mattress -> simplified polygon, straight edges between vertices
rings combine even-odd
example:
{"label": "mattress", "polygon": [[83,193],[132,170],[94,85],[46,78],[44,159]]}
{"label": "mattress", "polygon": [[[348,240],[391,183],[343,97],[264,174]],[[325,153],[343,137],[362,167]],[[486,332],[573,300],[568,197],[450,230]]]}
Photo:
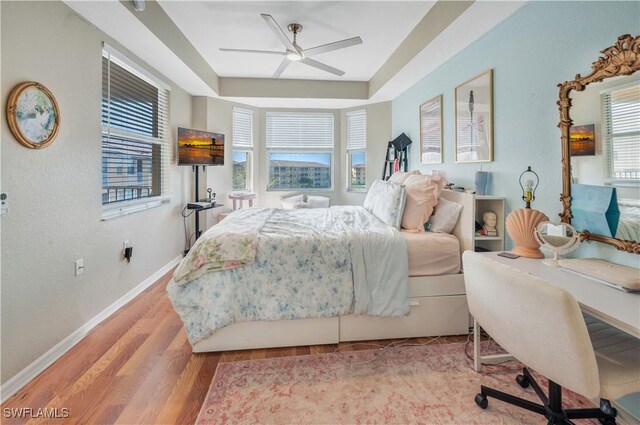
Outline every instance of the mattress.
{"label": "mattress", "polygon": [[427,232],[421,233],[416,233],[401,231],[407,243],[409,270],[409,276],[432,276],[450,274],[456,274],[460,272],[461,265],[459,241],[456,237],[450,234],[436,233]]}

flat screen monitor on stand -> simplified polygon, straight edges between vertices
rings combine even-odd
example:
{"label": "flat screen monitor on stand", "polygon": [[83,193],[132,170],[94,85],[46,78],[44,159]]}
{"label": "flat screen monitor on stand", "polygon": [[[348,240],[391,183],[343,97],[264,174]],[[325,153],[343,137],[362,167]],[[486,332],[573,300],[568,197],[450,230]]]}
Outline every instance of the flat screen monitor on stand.
{"label": "flat screen monitor on stand", "polygon": [[[201,165],[205,172],[207,166],[223,166],[225,157],[225,138],[224,134],[214,133],[192,129],[178,128],[178,140],[177,144],[178,152],[178,165],[191,166],[195,174],[194,203],[200,202],[199,191],[199,168]],[[199,212],[203,210],[213,208],[215,204],[191,208],[192,204],[187,207],[195,210],[195,238],[197,239],[201,234],[199,223]]]}

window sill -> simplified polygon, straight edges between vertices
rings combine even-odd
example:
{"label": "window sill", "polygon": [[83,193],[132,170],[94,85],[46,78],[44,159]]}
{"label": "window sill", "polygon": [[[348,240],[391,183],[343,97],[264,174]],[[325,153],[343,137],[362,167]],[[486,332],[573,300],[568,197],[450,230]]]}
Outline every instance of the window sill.
{"label": "window sill", "polygon": [[103,213],[102,211],[101,221],[104,221],[124,216],[154,208],[170,203],[172,196],[170,195],[164,195],[149,199],[137,200],[127,202],[110,206],[103,207]]}
{"label": "window sill", "polygon": [[640,180],[635,180],[631,179],[627,180],[618,179],[605,179],[604,182],[605,186],[623,187],[635,188],[640,187]]}
{"label": "window sill", "polygon": [[367,191],[367,189],[365,188],[349,188],[348,187],[347,192],[352,193],[366,193]]}
{"label": "window sill", "polygon": [[334,192],[333,188],[320,189],[316,188],[291,188],[289,189],[268,189],[265,191],[270,192],[295,192],[304,193],[308,192],[319,193],[324,193],[322,192],[329,193]]}

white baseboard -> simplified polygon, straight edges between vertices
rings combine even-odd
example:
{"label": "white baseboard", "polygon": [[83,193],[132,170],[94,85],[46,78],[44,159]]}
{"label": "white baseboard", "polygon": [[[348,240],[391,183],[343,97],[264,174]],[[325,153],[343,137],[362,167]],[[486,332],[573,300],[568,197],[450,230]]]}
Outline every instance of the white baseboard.
{"label": "white baseboard", "polygon": [[610,403],[618,410],[618,415],[615,421],[620,425],[631,425],[640,423],[640,419],[633,413],[628,410],[615,400]]}
{"label": "white baseboard", "polygon": [[50,349],[37,359],[6,382],[0,386],[0,403],[3,403],[57,360],[80,341],[96,326],[129,302],[164,275],[180,262],[183,256],[179,255],[164,266],[128,292],[121,297],[108,307],[79,328]]}

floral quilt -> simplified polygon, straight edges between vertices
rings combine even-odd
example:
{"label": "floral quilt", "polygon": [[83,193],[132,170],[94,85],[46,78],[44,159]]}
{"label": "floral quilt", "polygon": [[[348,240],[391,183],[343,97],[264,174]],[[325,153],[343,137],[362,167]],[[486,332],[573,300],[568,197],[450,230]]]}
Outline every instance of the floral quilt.
{"label": "floral quilt", "polygon": [[[350,313],[391,316],[401,316],[409,314],[408,281],[408,266],[406,242],[396,229],[381,222],[364,208],[339,206],[328,208],[288,210],[256,208],[234,211],[222,222],[208,230],[198,241],[200,247],[182,261],[167,289],[170,300],[184,323],[189,340],[193,344],[209,337],[218,329],[236,322],[337,316]],[[230,238],[229,243],[219,239]]]}

